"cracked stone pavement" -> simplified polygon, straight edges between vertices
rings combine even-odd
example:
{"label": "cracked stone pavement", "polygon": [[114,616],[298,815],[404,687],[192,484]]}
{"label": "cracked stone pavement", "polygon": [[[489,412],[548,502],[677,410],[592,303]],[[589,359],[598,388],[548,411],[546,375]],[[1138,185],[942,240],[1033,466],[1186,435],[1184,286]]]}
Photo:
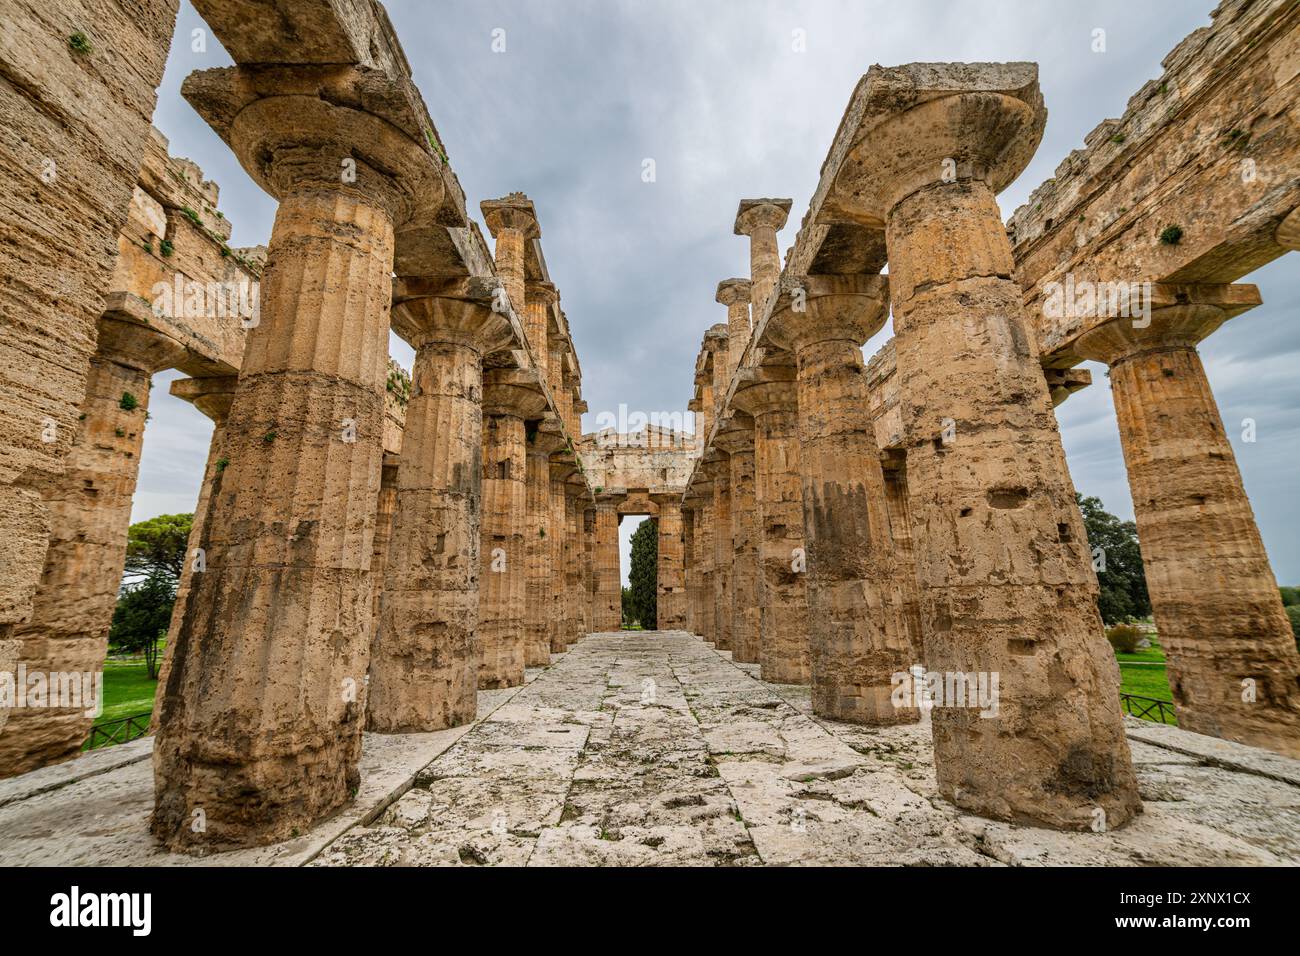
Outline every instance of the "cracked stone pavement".
{"label": "cracked stone pavement", "polygon": [[1241,771],[1162,746],[1131,740],[1147,810],[1136,822],[1115,833],[1061,833],[987,821],[960,812],[937,796],[927,722],[902,728],[864,728],[812,718],[806,687],[762,683],[755,666],[733,664],[727,655],[683,631],[593,633],[562,655],[416,775],[415,785],[367,826],[353,827],[326,847],[310,865],[1031,865],[1035,864],[1226,865],[1288,864],[1300,861],[1300,788],[1296,781]]}

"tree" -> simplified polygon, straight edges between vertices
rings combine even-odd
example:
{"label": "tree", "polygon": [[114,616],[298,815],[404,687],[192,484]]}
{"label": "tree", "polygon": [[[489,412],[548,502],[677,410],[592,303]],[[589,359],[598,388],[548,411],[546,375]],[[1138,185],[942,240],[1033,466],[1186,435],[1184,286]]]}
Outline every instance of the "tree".
{"label": "tree", "polygon": [[625,606],[625,616],[639,623],[643,628],[652,629],[657,626],[657,521],[648,517],[640,524],[631,537],[631,556],[628,595]]}
{"label": "tree", "polygon": [[134,584],[124,587],[115,607],[109,634],[109,645],[118,652],[144,655],[149,679],[156,679],[158,674],[158,658],[161,642],[168,630],[175,597],[175,583],[163,572],[157,572]]}
{"label": "tree", "polygon": [[1100,589],[1098,604],[1104,622],[1109,625],[1147,616],[1152,613],[1134,521],[1122,521],[1105,510],[1099,498],[1076,495],[1082,513]]}
{"label": "tree", "polygon": [[128,532],[125,572],[126,579],[135,582],[160,574],[170,578],[173,583],[178,582],[186,556],[186,547],[192,524],[193,514],[160,515],[131,525]]}

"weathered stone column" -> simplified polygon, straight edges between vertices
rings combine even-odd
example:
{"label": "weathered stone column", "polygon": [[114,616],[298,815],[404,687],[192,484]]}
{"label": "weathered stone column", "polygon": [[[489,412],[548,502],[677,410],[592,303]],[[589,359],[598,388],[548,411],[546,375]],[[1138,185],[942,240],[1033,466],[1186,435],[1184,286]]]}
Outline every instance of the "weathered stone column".
{"label": "weathered stone column", "polygon": [[[30,674],[42,674],[56,688],[63,680],[49,675],[97,675],[102,670],[114,606],[121,586],[133,495],[136,486],[153,373],[172,366],[185,355],[183,347],[149,326],[107,317],[100,319],[97,349],[90,362],[81,414],[64,468],[42,491],[51,531],[42,577],[33,597],[31,619],[15,626],[11,635],[17,642],[17,662]],[[21,773],[77,755],[93,723],[96,700],[72,707],[40,706],[13,707],[0,737],[0,776]],[[76,680],[79,689],[93,690],[93,676]]]}
{"label": "weathered stone column", "polygon": [[569,647],[586,635],[582,611],[583,577],[581,562],[582,537],[580,533],[583,503],[588,494],[586,482],[580,472],[574,472],[564,484],[566,532],[563,538],[562,580],[556,580],[557,590],[562,589],[565,596],[565,607],[564,620]]}
{"label": "weathered stone column", "polygon": [[553,644],[552,635],[556,592],[555,581],[563,575],[562,566],[557,563],[555,556],[565,535],[565,526],[554,513],[552,491],[551,454],[565,446],[564,436],[534,428],[527,434],[527,522],[524,530],[527,558],[527,589],[525,615],[525,664],[529,667],[549,666]]}
{"label": "weathered stone column", "polygon": [[621,592],[619,568],[618,500],[607,497],[598,497],[596,507],[595,548],[596,600],[594,630],[598,632],[617,631],[621,629]]}
{"label": "weathered stone column", "polygon": [[739,364],[751,334],[750,300],[751,282],[743,279],[728,279],[719,284],[715,297],[717,302],[726,306],[728,310],[725,374],[722,379],[723,385],[723,396]]}
{"label": "weathered stone column", "polygon": [[[183,619],[192,577],[197,568],[206,568],[206,554],[198,552],[212,503],[212,491],[218,476],[230,462],[225,453],[225,427],[232,405],[237,375],[174,379],[169,388],[172,395],[190,402],[214,422],[209,451],[188,537],[185,560],[182,567],[158,676],[158,687],[166,687],[179,628]],[[161,708],[155,707],[151,717],[150,733],[157,733]]]}
{"label": "weathered stone column", "polygon": [[525,666],[525,611],[527,592],[527,566],[525,529],[527,522],[526,457],[526,422],[539,418],[547,405],[534,371],[495,369],[485,373],[484,389],[483,480],[483,517],[480,556],[479,689],[522,686]]}
{"label": "weathered stone column", "polygon": [[756,324],[765,313],[768,300],[776,286],[781,270],[781,261],[776,232],[785,225],[793,202],[789,199],[760,198],[741,200],[734,226],[735,235],[749,235],[751,268],[753,319]]}
{"label": "weathered stone column", "polygon": [[548,505],[552,523],[566,532],[550,540],[552,565],[556,570],[556,575],[548,585],[548,594],[550,602],[548,617],[548,632],[549,650],[553,653],[564,653],[577,639],[576,629],[570,629],[566,602],[567,596],[562,585],[565,579],[564,561],[566,556],[567,516],[566,484],[576,469],[566,449],[563,453],[557,454],[549,464]]}
{"label": "weathered stone column", "polygon": [[918,721],[919,709],[895,704],[893,675],[903,673],[915,662],[904,625],[879,453],[868,403],[861,347],[887,319],[887,283],[883,276],[794,276],[786,278],[769,327],[775,341],[792,349],[796,355],[803,519],[807,553],[813,708],[817,715],[858,723],[879,725]]}
{"label": "weathered stone column", "polygon": [[758,517],[758,560],[761,577],[759,659],[761,680],[778,683],[807,684],[811,681],[809,622],[806,586],[806,562],[800,470],[797,396],[793,366],[764,366],[744,373],[733,398],[734,406],[750,413],[754,418],[755,506]]}
{"label": "weathered stone column", "polygon": [[371,567],[372,598],[374,629],[372,633],[377,634],[381,618],[380,612],[385,583],[385,574],[397,501],[399,457],[385,451],[382,468],[380,486],[376,507],[375,528]]}
{"label": "weathered stone column", "polygon": [[[541,236],[533,203],[521,192],[515,192],[496,200],[485,200],[479,204],[484,220],[495,242],[494,257],[497,271],[515,309],[522,312],[526,310],[526,243]],[[544,333],[540,343],[532,342],[535,348],[546,349],[546,341]]]}
{"label": "weathered stone column", "polygon": [[681,517],[684,593],[682,599],[684,618],[683,628],[689,633],[698,634],[696,619],[696,599],[698,591],[697,573],[694,556],[695,544],[695,511],[693,499],[685,499],[682,503]]}
{"label": "weathered stone column", "polygon": [[596,531],[596,512],[594,504],[584,504],[582,515],[582,558],[584,599],[583,604],[584,613],[582,635],[584,637],[595,631],[596,605],[595,541]]}
{"label": "weathered stone column", "polygon": [[713,639],[718,650],[733,650],[732,633],[732,562],[733,558],[730,456],[725,454],[715,442],[712,461],[707,463],[714,471],[713,487],[712,538],[713,549],[711,609],[714,616]]}
{"label": "weathered stone column", "polygon": [[691,491],[700,497],[696,513],[695,544],[696,550],[695,565],[698,569],[697,584],[695,595],[697,621],[700,635],[705,641],[714,642],[716,630],[716,614],[714,608],[714,493],[713,466],[706,467],[702,461],[697,468]]}
{"label": "weathered stone column", "polygon": [[898,454],[885,453],[882,457],[885,495],[892,535],[894,560],[902,599],[903,618],[916,664],[924,660],[924,646],[919,593],[916,581],[916,567],[911,532],[911,518],[908,503],[906,459],[900,448]]}
{"label": "weathered stone column", "polygon": [[761,613],[758,549],[759,529],[755,481],[754,422],[745,412],[734,411],[721,425],[714,442],[728,454],[730,503],[730,592],[729,623],[733,660],[746,663],[760,663]]}
{"label": "weathered stone column", "polygon": [[407,406],[392,532],[385,569],[379,628],[372,644],[368,693],[368,727],[381,732],[423,732],[455,726],[474,719],[477,695],[481,504],[482,364],[484,352],[509,338],[509,321],[491,308],[498,285],[491,280],[464,280],[445,283],[398,281],[393,315],[400,318],[416,348],[411,396]]}
{"label": "weathered stone column", "polygon": [[[151,831],[169,848],[213,848],[281,841],[348,803],[357,785],[372,618],[370,578],[375,506],[381,475],[382,435],[395,224],[441,201],[442,179],[427,148],[376,117],[306,95],[272,96],[245,104],[222,129],[246,169],[280,202],[261,285],[261,321],[250,329],[227,429],[228,465],[217,479],[202,542],[208,568],[193,579],[166,687],[160,691],[162,709],[154,752],[156,803]],[[198,74],[209,81],[200,89],[187,79],[187,96],[233,101],[256,94],[235,69]],[[358,142],[383,163],[384,173],[357,157],[354,176],[340,177],[340,157],[355,156]],[[200,810],[206,828],[192,826]]]}
{"label": "weathered stone column", "polygon": [[940,792],[959,806],[986,816],[1071,829],[1120,826],[1141,808],[1120,716],[1117,664],[1103,636],[1088,546],[1032,333],[1026,328],[1011,248],[994,195],[1021,171],[1037,146],[1045,116],[1033,64],[929,64],[887,70],[873,67],[862,87],[871,121],[847,161],[862,172],[847,211],[885,222],[902,416],[908,447],[908,489],[923,618],[926,668],[937,673],[1000,674],[1000,694],[995,714],[971,707],[935,707],[932,721]]}
{"label": "weathered stone column", "polygon": [[1197,349],[1197,343],[1242,308],[1230,301],[1244,293],[1257,303],[1259,293],[1248,285],[1194,290],[1196,302],[1155,309],[1147,321],[1117,318],[1086,334],[1074,346],[1079,355],[1107,363],[1147,581],[1180,728],[1300,756],[1300,657],[1233,453]]}
{"label": "weathered stone column", "polygon": [[664,630],[680,630],[685,628],[685,573],[683,550],[681,500],[680,494],[651,495],[660,508],[657,520],[658,541],[657,562],[657,628]]}
{"label": "weathered stone column", "polygon": [[[558,300],[558,291],[551,282],[527,282],[525,288],[527,295],[524,316],[524,326],[526,335],[536,361],[540,378],[550,384],[551,349],[548,340],[549,316],[551,308]],[[555,399],[558,406],[561,398],[557,395]]]}

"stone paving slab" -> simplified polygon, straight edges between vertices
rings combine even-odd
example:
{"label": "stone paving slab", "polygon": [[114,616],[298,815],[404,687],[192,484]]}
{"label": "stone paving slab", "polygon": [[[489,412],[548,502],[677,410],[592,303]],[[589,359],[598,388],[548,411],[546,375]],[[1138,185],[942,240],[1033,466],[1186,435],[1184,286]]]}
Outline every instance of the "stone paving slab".
{"label": "stone paving slab", "polygon": [[[147,747],[117,757],[121,765],[85,758],[0,790],[0,863],[164,864],[649,866],[680,865],[1295,865],[1300,858],[1300,764],[1262,751],[1147,723],[1126,722],[1146,812],[1126,828],[1109,833],[1063,833],[989,821],[959,811],[938,796],[928,720],[906,727],[866,728],[813,717],[808,687],[762,683],[756,665],[739,664],[691,634],[671,631],[591,634],[518,689],[481,693],[479,719],[472,725],[439,734],[365,738],[362,791],[355,806],[290,844],[196,860],[157,853],[143,831],[153,793]],[[67,769],[84,761],[84,774]]]}

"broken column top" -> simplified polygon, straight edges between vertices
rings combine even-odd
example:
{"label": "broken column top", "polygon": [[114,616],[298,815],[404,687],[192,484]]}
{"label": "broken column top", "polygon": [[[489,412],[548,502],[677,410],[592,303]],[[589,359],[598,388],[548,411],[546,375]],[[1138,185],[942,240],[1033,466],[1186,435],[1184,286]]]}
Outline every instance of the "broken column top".
{"label": "broken column top", "polygon": [[740,201],[734,225],[734,235],[750,235],[757,227],[766,226],[778,230],[784,226],[792,205],[792,200],[788,198],[751,198]]}
{"label": "broken column top", "polygon": [[729,306],[741,302],[749,303],[752,282],[748,279],[732,278],[721,281],[717,288],[715,299],[718,303]]}
{"label": "broken column top", "polygon": [[495,238],[503,228],[517,230],[524,234],[525,238],[532,239],[540,237],[540,230],[535,209],[531,200],[523,192],[514,192],[500,199],[482,201],[480,207],[490,232]]}
{"label": "broken column top", "polygon": [[1028,62],[1002,63],[915,63],[892,67],[872,66],[856,87],[823,170],[824,203],[816,216],[819,223],[852,222],[879,228],[895,201],[935,181],[972,178],[983,180],[996,192],[1006,187],[1023,169],[1037,149],[1047,115],[1038,84],[1038,65]]}

